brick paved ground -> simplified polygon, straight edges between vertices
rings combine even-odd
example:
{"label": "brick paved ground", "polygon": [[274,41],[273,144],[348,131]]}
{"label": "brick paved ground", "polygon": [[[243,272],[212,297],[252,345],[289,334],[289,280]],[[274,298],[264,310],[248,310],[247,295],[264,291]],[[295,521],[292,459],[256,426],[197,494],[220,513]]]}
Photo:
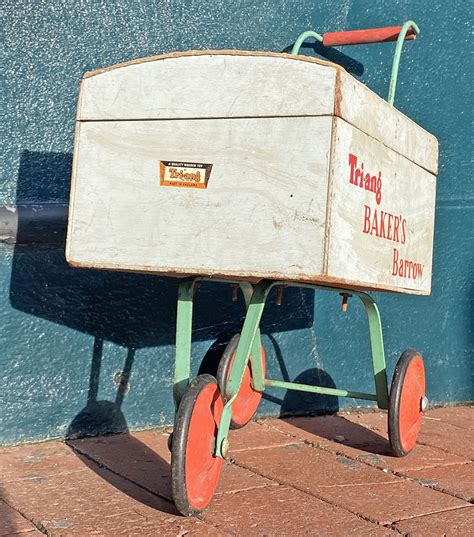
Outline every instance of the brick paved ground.
{"label": "brick paved ground", "polygon": [[[113,436],[74,440],[67,445],[59,441],[0,448],[0,535],[108,536],[125,535],[143,536],[254,535],[390,536],[403,535],[431,537],[441,535],[466,537],[473,534],[474,506],[474,407],[432,409],[425,420],[418,447],[407,458],[399,459],[390,456],[386,435],[386,415],[382,413],[341,413],[335,416],[287,419],[263,419],[231,434],[230,461],[226,462],[218,491],[210,507],[198,518],[190,519],[178,516],[171,501],[169,459],[166,431],[158,430]],[[336,436],[345,438],[340,442],[335,441]]]}

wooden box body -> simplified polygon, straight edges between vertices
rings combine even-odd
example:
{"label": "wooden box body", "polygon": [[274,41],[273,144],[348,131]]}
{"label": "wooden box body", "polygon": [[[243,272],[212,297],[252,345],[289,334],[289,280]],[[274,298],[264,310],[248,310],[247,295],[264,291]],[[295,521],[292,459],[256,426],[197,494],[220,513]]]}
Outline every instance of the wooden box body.
{"label": "wooden box body", "polygon": [[436,139],[334,64],[305,57],[268,53],[229,51],[187,52],[147,58],[84,75],[79,98],[66,257],[73,266],[182,275],[205,275],[241,279],[277,279],[325,283],[331,285],[424,294],[430,293],[438,147]]}

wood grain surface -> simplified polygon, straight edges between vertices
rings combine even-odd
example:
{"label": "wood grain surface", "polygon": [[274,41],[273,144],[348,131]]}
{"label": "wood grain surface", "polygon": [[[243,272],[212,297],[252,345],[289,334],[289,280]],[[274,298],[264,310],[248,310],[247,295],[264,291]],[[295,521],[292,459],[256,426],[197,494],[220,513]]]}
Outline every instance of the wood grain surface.
{"label": "wood grain surface", "polygon": [[430,291],[438,144],[435,138],[334,64],[292,55],[236,51],[203,51],[166,55],[129,62],[86,75],[83,80],[79,100],[67,249],[67,259],[72,265],[179,275],[198,274],[235,278],[299,280],[427,295]]}

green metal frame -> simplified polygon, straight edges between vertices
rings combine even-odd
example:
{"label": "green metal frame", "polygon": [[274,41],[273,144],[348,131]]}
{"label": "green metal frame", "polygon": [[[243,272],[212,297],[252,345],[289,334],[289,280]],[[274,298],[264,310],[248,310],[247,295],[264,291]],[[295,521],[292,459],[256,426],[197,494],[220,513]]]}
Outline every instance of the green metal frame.
{"label": "green metal frame", "polygon": [[323,42],[323,37],[319,34],[313,31],[309,30],[304,32],[299,35],[292,48],[291,54],[298,55],[303,44],[308,38],[313,38],[317,41],[321,43]]}
{"label": "green metal frame", "polygon": [[394,57],[392,65],[391,76],[389,88],[389,92],[387,100],[392,107],[394,104],[394,100],[399,68],[400,59],[403,46],[406,34],[411,27],[417,36],[418,36],[420,32],[418,25],[414,21],[410,20],[405,22],[401,30],[397,40],[395,50]]}
{"label": "green metal frame", "polygon": [[[398,75],[401,54],[406,35],[409,29],[412,28],[415,34],[418,36],[420,32],[418,25],[412,20],[408,20],[403,25],[397,39],[391,71],[391,76],[387,100],[390,105],[394,107],[394,100]],[[323,43],[323,37],[319,34],[313,31],[305,31],[299,35],[292,48],[291,54],[298,55],[302,46],[306,39],[313,38],[318,42]]]}
{"label": "green metal frame", "polygon": [[[191,347],[192,339],[192,327],[194,294],[198,283],[202,281],[218,282],[239,285],[244,297],[247,307],[250,302],[253,291],[253,287],[249,282],[243,281],[221,280],[201,277],[183,279],[179,286],[178,295],[177,312],[176,335],[176,352],[174,378],[173,393],[176,410],[190,382]],[[252,374],[263,378],[263,373],[260,360],[256,360],[252,365]],[[260,331],[257,330],[253,348],[253,356],[259,356],[260,348]],[[263,391],[264,386],[263,382],[254,384],[256,389]]]}
{"label": "green metal frame", "polygon": [[[222,457],[221,446],[228,435],[232,414],[232,404],[238,394],[247,363],[250,356],[254,389],[264,392],[265,386],[278,387],[307,392],[376,401],[380,409],[388,409],[388,389],[381,320],[377,305],[370,295],[364,292],[297,282],[262,280],[254,287],[250,283],[243,281],[218,280],[198,277],[182,281],[179,288],[176,339],[176,355],[173,393],[177,409],[190,380],[191,343],[192,337],[192,315],[194,291],[198,281],[217,281],[238,284],[243,292],[247,307],[247,311],[235,357],[225,391],[226,398],[220,422],[216,444],[216,456]],[[269,293],[276,286],[308,288],[358,296],[365,306],[368,322],[376,394],[278,381],[264,378],[260,358],[260,322]]]}

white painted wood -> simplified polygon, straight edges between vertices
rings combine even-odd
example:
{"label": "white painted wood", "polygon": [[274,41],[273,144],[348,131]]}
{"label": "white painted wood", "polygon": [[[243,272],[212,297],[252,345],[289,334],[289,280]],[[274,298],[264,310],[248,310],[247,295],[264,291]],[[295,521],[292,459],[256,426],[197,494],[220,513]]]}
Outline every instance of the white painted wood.
{"label": "white painted wood", "polygon": [[337,67],[327,63],[309,62],[299,58],[288,59],[281,55],[256,53],[236,53],[213,53],[205,55],[178,55],[164,56],[152,61],[145,61],[111,69],[83,79],[83,99],[78,118],[82,120],[237,117],[312,115],[332,115],[334,108],[334,88]]}
{"label": "white painted wood", "polygon": [[338,92],[339,97],[336,107],[336,114],[392,149],[401,154],[436,175],[438,168],[438,143],[436,138],[388,103],[343,70],[340,74],[340,88]]}
{"label": "white painted wood", "polygon": [[[341,286],[424,294],[430,292],[435,190],[437,163],[437,142],[432,136],[336,66],[306,58],[255,52],[226,51],[185,53],[145,59],[86,75],[82,82],[78,112],[66,257],[72,265],[182,275],[198,274],[237,278],[266,278],[317,282]],[[364,163],[364,171],[382,179],[381,200],[372,192],[350,184],[349,154]],[[384,237],[374,235],[373,210],[385,212]],[[398,226],[397,237],[386,229],[389,218],[394,227],[396,218],[407,223]],[[370,211],[371,228],[364,234],[365,211]],[[394,255],[398,256],[397,270],[394,274]]]}
{"label": "white painted wood", "polygon": [[[313,278],[322,273],[327,186],[332,117],[315,118],[280,118],[115,122],[86,122],[81,124],[76,152],[75,192],[70,221],[67,257],[74,264],[131,270],[151,270],[156,272],[216,274],[282,278]],[[160,186],[160,164],[162,160],[213,164],[207,189]]]}
{"label": "white painted wood", "polygon": [[[328,222],[327,272],[333,278],[360,282],[364,286],[375,286],[429,294],[431,279],[436,177],[344,121],[337,118],[335,128],[335,142],[331,166],[331,181]],[[360,187],[360,179],[357,186],[350,182],[351,174],[350,155],[357,156],[357,168],[364,164],[364,171],[376,176],[381,172],[381,197],[379,205],[375,194]],[[398,271],[401,259],[409,261],[408,265],[403,264],[402,277]],[[394,272],[394,254],[398,260],[398,269]],[[378,215],[376,228],[373,221],[376,210]],[[396,219],[402,222],[395,233]],[[383,216],[383,232],[380,220]],[[416,269],[409,263],[417,263]]]}

